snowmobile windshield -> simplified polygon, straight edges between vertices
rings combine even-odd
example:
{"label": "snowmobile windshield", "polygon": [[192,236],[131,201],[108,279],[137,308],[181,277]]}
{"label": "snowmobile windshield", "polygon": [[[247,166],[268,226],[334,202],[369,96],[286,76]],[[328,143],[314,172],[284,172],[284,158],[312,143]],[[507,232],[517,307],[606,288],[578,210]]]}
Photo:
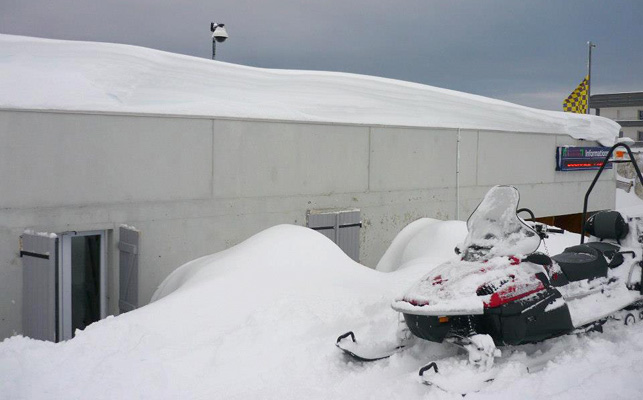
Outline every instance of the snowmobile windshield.
{"label": "snowmobile windshield", "polygon": [[519,201],[519,191],[513,186],[494,186],[486,195],[467,221],[468,234],[465,240],[463,248],[463,260],[468,261],[483,260],[498,256],[527,255],[536,251],[540,244],[540,238],[536,232],[528,226],[518,217],[516,212]]}

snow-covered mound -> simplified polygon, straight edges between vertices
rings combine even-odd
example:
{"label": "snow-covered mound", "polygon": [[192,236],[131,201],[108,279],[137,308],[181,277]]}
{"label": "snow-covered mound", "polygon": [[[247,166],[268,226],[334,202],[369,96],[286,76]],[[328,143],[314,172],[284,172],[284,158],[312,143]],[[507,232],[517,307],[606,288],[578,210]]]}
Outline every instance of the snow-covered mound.
{"label": "snow-covered mound", "polygon": [[337,333],[373,321],[384,321],[383,326],[394,330],[397,318],[388,306],[396,285],[386,275],[355,263],[327,238],[311,229],[293,226],[277,226],[254,236],[236,247],[186,264],[168,277],[156,294],[156,301],[132,312],[97,322],[68,342],[55,344],[18,337],[7,339],[0,346],[0,398],[15,399],[63,398],[120,399],[138,398],[161,399],[200,398],[246,399],[251,398],[340,398],[350,385],[336,388],[347,368],[334,345]]}
{"label": "snow-covered mound", "polygon": [[[384,272],[391,272],[423,263],[425,272],[430,272],[429,266],[436,266],[455,257],[455,247],[463,243],[468,232],[465,221],[442,221],[430,218],[421,218],[411,223],[400,231],[378,263],[375,269]],[[580,243],[580,235],[566,231],[562,233],[549,233],[549,237],[542,242],[537,251],[551,255],[562,253],[564,249]]]}
{"label": "snow-covered mound", "polygon": [[636,194],[633,189],[629,193],[621,189],[617,188],[616,191],[616,209],[630,216],[643,216],[643,199],[639,198]]}
{"label": "snow-covered mound", "polygon": [[[158,290],[153,303],[123,315],[94,323],[71,340],[57,345],[16,336],[0,343],[0,399],[315,399],[388,399],[461,398],[418,383],[417,369],[434,359],[445,365],[457,365],[460,360],[451,346],[423,342],[386,360],[370,364],[349,363],[335,346],[337,335],[353,329],[358,338],[394,336],[398,316],[390,309],[390,301],[434,265],[420,264],[385,274],[356,264],[322,234],[297,226],[279,226],[263,231],[234,248],[190,262],[173,273]],[[499,377],[482,392],[469,394],[467,398],[573,399],[642,398],[643,326],[612,328],[604,334],[568,336],[538,344],[503,349],[504,365]],[[551,360],[541,371],[528,374],[521,364],[528,357],[546,357]]]}
{"label": "snow-covered mound", "polygon": [[395,238],[377,265],[376,270],[384,272],[389,272],[404,268],[421,263],[426,263],[432,265],[437,265],[456,256],[454,250],[457,245],[462,243],[467,234],[466,222],[460,221],[442,221],[430,218],[421,218],[407,225]]}
{"label": "snow-covered mound", "polygon": [[618,135],[620,127],[613,121],[600,117],[540,110],[479,96],[408,82],[353,74],[310,71],[260,69],[180,55],[128,45],[50,40],[0,34],[0,107],[8,108],[153,113],[284,120],[476,129],[567,134],[573,137],[599,141],[610,146]]}

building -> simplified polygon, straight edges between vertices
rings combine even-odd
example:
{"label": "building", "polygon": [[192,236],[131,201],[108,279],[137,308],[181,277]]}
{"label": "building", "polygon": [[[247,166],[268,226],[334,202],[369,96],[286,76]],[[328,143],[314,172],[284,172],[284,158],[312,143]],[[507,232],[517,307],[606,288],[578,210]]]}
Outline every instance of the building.
{"label": "building", "polygon": [[[412,83],[350,74],[256,69],[122,45],[46,40],[0,35],[0,188],[0,339],[18,333],[49,340],[68,340],[75,330],[106,316],[146,305],[165,276],[187,261],[231,247],[265,228],[284,223],[310,226],[336,241],[350,256],[373,268],[397,233],[416,218],[465,219],[492,185],[509,183],[520,188],[522,204],[541,218],[578,214],[594,171],[556,171],[556,153],[559,146],[594,146],[613,143],[620,127],[606,118],[537,110],[491,99]],[[611,170],[599,180],[590,207],[594,210],[613,208],[615,182]]]}
{"label": "building", "polygon": [[616,93],[591,95],[590,100],[590,106],[596,110],[596,115],[611,119],[617,122],[621,127],[622,136],[630,138],[638,142],[643,142],[643,92],[628,92],[626,93]]}

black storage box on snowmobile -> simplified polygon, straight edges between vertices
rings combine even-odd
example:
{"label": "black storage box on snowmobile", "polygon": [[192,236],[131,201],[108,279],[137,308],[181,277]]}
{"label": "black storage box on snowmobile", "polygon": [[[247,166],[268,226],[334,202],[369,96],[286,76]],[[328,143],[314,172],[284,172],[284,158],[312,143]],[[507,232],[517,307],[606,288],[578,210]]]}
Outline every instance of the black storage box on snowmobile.
{"label": "black storage box on snowmobile", "polygon": [[600,251],[586,244],[569,247],[565,249],[563,253],[553,256],[552,259],[555,260],[569,281],[577,281],[587,279],[591,280],[600,277],[607,277],[608,264]]}

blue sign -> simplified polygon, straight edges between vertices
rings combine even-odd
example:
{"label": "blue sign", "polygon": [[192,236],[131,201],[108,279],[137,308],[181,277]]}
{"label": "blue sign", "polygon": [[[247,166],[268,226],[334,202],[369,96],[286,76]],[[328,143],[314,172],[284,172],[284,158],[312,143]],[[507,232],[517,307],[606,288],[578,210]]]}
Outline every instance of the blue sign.
{"label": "blue sign", "polygon": [[[556,158],[557,163],[556,170],[559,171],[596,170],[601,168],[609,151],[609,147],[557,147]],[[612,167],[612,163],[608,163],[605,167],[607,169]]]}

